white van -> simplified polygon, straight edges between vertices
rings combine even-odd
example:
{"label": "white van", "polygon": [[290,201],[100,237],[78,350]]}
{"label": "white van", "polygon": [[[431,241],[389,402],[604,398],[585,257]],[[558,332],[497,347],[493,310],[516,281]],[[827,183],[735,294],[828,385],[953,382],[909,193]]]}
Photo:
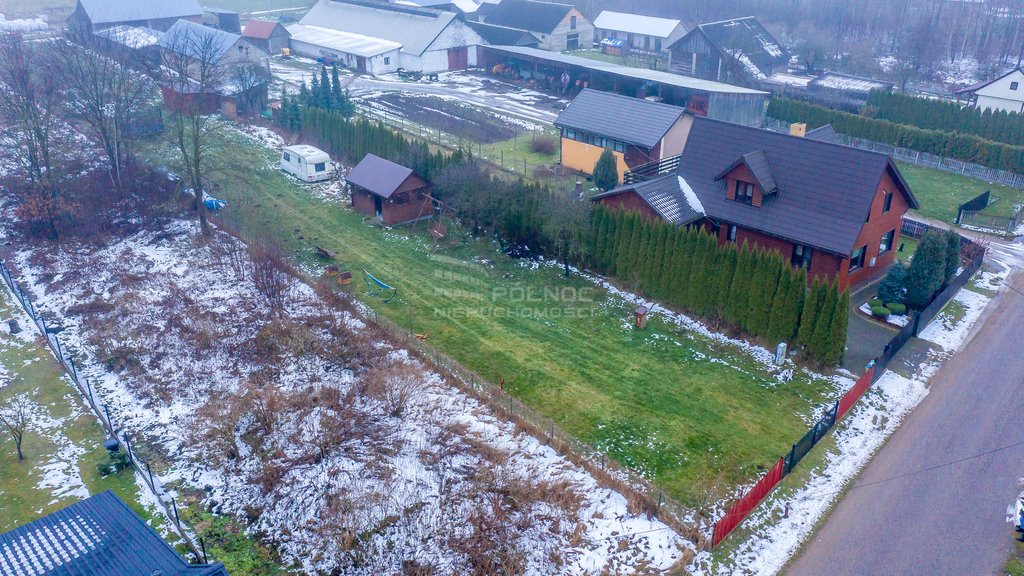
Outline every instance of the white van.
{"label": "white van", "polygon": [[307,145],[296,145],[283,148],[280,163],[280,169],[292,174],[301,180],[308,182],[316,182],[330,179],[334,173],[334,166],[328,154],[317,148]]}

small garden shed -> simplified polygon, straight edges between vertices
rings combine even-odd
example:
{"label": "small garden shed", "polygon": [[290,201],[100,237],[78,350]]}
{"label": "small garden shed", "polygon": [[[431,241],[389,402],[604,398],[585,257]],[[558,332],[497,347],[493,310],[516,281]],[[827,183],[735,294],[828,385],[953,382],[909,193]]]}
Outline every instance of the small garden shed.
{"label": "small garden shed", "polygon": [[368,153],[352,170],[346,178],[352,196],[352,205],[357,212],[379,219],[384,225],[393,225],[431,216],[430,197],[431,184],[408,168]]}

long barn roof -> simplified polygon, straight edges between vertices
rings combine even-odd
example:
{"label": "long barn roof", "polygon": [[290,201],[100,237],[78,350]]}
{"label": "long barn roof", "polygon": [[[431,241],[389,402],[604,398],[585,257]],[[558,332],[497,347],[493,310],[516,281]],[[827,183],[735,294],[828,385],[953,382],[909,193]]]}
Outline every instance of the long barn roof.
{"label": "long barn roof", "polygon": [[196,0],[78,0],[92,24],[108,24],[112,23],[187,17],[201,15],[205,12]]}

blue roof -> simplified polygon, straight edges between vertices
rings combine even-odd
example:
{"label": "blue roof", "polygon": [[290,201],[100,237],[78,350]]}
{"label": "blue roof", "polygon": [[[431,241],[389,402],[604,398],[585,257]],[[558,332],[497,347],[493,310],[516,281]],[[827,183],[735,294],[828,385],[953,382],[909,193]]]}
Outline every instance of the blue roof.
{"label": "blue roof", "polygon": [[109,490],[0,535],[0,576],[151,576],[159,571],[160,576],[228,576],[223,564],[190,565],[141,518]]}

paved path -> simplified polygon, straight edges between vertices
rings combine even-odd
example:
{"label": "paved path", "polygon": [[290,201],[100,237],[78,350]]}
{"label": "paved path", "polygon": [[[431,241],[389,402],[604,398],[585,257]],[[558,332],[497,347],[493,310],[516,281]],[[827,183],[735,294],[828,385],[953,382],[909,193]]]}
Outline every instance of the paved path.
{"label": "paved path", "polygon": [[[1024,474],[1024,429],[1020,424],[1024,409],[1024,357],[1020,345],[1024,321],[1024,296],[1012,291],[1003,291],[962,352],[951,357],[931,381],[930,392],[868,466],[787,572],[792,576],[900,575],[959,576],[996,574],[1008,556],[1014,534],[1004,516],[1020,490],[1020,479]],[[945,466],[941,465],[1017,443],[1021,445]],[[1024,293],[1024,274],[1011,275],[1011,285]],[[1005,247],[993,245],[996,260]]]}

